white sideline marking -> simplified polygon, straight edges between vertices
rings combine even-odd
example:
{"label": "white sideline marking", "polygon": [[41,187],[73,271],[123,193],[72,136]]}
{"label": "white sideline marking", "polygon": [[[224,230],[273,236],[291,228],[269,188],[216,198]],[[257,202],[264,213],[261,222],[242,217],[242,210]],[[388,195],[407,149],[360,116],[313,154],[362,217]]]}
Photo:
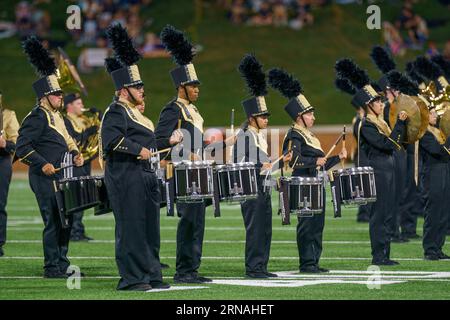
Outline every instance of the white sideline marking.
{"label": "white sideline marking", "polygon": [[[69,256],[68,259],[93,260],[113,260],[116,258],[113,256]],[[31,260],[44,259],[44,256],[3,256],[0,260]],[[321,257],[321,260],[340,260],[371,261],[371,258],[357,257]],[[206,256],[201,258],[204,260],[244,260],[244,257],[228,256]],[[300,259],[296,256],[274,256],[269,258],[272,260],[296,260]],[[394,256],[393,260],[404,261],[426,261],[422,258],[395,258]],[[164,256],[159,259],[176,259],[176,256]],[[438,260],[441,262],[449,263],[450,260]]]}
{"label": "white sideline marking", "polygon": [[166,289],[152,289],[145,292],[147,293],[151,293],[162,292],[173,291],[190,290],[203,289],[207,289],[210,287],[204,286],[171,286],[170,288]]}
{"label": "white sideline marking", "polygon": [[[313,285],[330,284],[356,284],[367,285],[367,280],[363,281],[335,280],[329,280],[326,279],[322,280],[280,280],[282,281],[276,280],[214,280],[213,283],[225,285],[245,286],[260,287],[300,287]],[[378,285],[398,284],[406,281],[389,281],[381,280],[376,282]]]}

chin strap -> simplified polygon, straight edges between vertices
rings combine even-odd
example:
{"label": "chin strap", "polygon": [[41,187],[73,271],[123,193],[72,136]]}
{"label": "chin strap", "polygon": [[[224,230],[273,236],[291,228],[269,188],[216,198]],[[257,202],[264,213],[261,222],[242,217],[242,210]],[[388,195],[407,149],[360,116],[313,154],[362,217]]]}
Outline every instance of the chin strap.
{"label": "chin strap", "polygon": [[185,93],[186,99],[189,103],[190,104],[192,104],[192,102],[189,97],[186,87],[187,86],[182,85],[184,86],[182,86]]}
{"label": "chin strap", "polygon": [[128,93],[131,98],[133,104],[137,105],[138,103],[137,101],[131,92],[130,92],[128,87],[124,88],[126,89]]}

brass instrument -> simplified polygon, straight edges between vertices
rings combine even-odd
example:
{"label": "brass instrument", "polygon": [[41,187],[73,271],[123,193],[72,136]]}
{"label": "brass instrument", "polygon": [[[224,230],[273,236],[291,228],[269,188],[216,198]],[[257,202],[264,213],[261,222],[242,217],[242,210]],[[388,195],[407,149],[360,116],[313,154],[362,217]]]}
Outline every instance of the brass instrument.
{"label": "brass instrument", "polygon": [[402,142],[404,143],[412,144],[421,138],[425,133],[427,129],[429,119],[428,118],[428,108],[425,102],[418,97],[414,97],[403,94],[400,94],[393,102],[390,106],[389,122],[391,127],[394,127],[398,117],[398,115],[401,111],[405,111],[408,115],[407,129],[407,133],[406,140]]}
{"label": "brass instrument", "polygon": [[[85,161],[95,158],[98,153],[99,149],[99,130],[95,134],[91,135],[84,141],[80,147],[80,151],[82,154]],[[87,128],[94,127],[100,128],[100,124],[101,122],[99,112],[93,112],[88,109],[82,109],[83,113],[81,116],[86,127]]]}
{"label": "brass instrument", "polygon": [[[82,93],[87,97],[87,91],[75,67],[68,56],[62,48],[58,47],[59,55],[58,62],[57,77],[61,88],[65,91]],[[90,136],[78,146],[85,161],[92,159],[97,155],[99,148],[99,132]],[[89,128],[95,126],[99,129],[100,125],[99,113],[93,113],[88,109],[82,109],[83,113],[81,117],[86,128]]]}
{"label": "brass instrument", "polygon": [[58,61],[57,76],[58,81],[61,88],[66,91],[73,91],[77,92],[82,93],[86,96],[88,95],[87,91],[75,67],[71,61],[69,57],[62,48],[58,47],[59,55]]}
{"label": "brass instrument", "polygon": [[439,124],[439,128],[444,134],[447,139],[450,135],[450,104],[449,102],[444,111],[440,117]]}

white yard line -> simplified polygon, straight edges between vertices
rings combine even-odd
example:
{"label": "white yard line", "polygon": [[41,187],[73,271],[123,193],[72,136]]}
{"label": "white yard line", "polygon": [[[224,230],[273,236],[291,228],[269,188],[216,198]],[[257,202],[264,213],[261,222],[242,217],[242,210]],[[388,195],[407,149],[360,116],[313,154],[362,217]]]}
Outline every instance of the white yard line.
{"label": "white yard line", "polygon": [[[328,227],[330,228],[325,227],[325,232],[332,231],[363,231],[368,232],[368,227]],[[206,231],[246,231],[243,225],[239,227],[212,227],[207,225],[205,228]],[[32,227],[24,227],[9,225],[8,227],[12,232],[19,231],[42,231],[42,228]],[[295,231],[297,227],[293,226],[286,226],[284,227],[273,227],[272,230],[275,231]],[[108,230],[112,231],[116,229],[113,227],[93,227],[87,226],[86,229],[89,230]],[[159,229],[164,230],[177,230],[177,226],[164,226]],[[42,224],[42,220],[41,222],[35,224]]]}

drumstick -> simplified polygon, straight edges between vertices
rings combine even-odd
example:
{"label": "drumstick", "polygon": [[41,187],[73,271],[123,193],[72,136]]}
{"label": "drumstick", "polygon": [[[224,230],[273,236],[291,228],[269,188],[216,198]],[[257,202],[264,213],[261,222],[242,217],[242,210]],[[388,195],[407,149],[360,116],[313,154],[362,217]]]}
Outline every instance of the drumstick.
{"label": "drumstick", "polygon": [[[334,150],[344,136],[345,135],[341,134],[334,144],[325,156],[325,158],[328,158]],[[319,170],[320,168],[320,166],[317,166],[316,169]]]}
{"label": "drumstick", "polygon": [[[231,137],[235,136],[234,135],[234,108],[232,108],[231,113],[231,127],[230,125]],[[231,164],[233,155],[233,150],[231,146],[229,149],[229,161]]]}
{"label": "drumstick", "polygon": [[[156,152],[151,152],[151,156],[157,155],[163,153],[164,153],[172,149],[173,148],[167,148],[160,150]],[[140,160],[143,158],[140,156],[138,156],[137,159]]]}
{"label": "drumstick", "polygon": [[62,166],[58,168],[55,169],[55,172],[59,172],[61,170],[73,167],[75,166],[75,164],[71,164],[71,165]]}

